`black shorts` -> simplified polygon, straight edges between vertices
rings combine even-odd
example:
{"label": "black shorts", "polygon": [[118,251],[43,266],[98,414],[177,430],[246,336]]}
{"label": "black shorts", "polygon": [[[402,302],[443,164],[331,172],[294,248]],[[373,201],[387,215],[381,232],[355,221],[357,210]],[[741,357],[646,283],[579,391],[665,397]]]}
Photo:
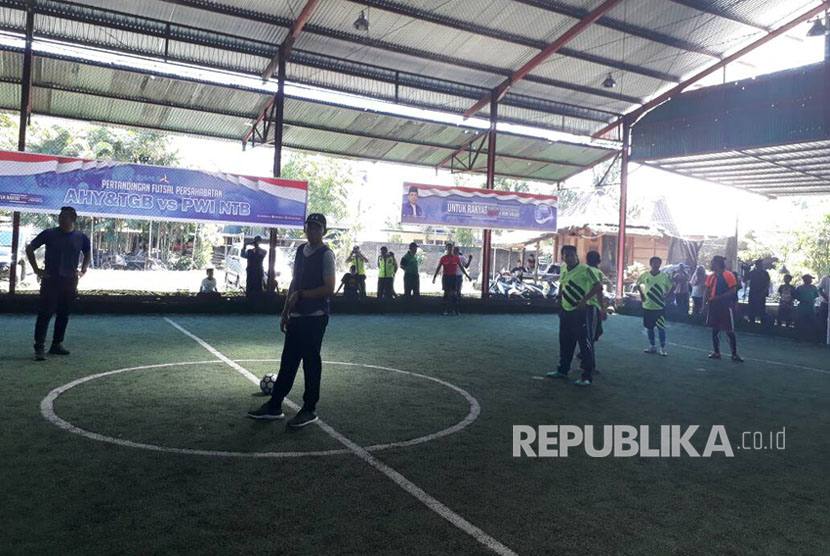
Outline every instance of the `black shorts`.
{"label": "black shorts", "polygon": [[458,284],[456,275],[442,275],[442,288],[444,292],[452,292],[457,290],[457,286]]}
{"label": "black shorts", "polygon": [[734,311],[731,304],[717,303],[710,303],[707,312],[706,325],[724,332],[730,332],[734,331]]}
{"label": "black shorts", "polygon": [[653,310],[647,309],[643,309],[644,313],[643,318],[643,324],[645,328],[650,329],[656,327],[663,329],[665,328],[665,309]]}

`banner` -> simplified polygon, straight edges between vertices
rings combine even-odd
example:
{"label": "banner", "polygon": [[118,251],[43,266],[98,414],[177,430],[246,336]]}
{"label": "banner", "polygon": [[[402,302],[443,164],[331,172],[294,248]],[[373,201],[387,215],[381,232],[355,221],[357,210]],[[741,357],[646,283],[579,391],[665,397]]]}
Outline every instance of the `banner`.
{"label": "banner", "polygon": [[403,187],[401,222],[411,224],[445,225],[463,227],[519,230],[538,230],[555,232],[557,228],[557,196],[552,196],[498,191],[460,187],[448,187],[404,182]]}
{"label": "banner", "polygon": [[272,178],[266,178],[110,161],[100,161],[16,152],[0,151],[0,208],[25,212],[58,212],[61,206],[72,206],[82,215],[109,217],[221,223],[278,227],[302,227],[305,219],[307,196],[307,182]]}

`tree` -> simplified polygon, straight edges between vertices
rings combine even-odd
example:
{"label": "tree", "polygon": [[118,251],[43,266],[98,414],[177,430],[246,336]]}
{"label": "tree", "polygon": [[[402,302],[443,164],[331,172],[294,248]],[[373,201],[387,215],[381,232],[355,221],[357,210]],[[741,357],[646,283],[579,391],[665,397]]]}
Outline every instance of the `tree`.
{"label": "tree", "polygon": [[300,153],[293,153],[287,163],[283,167],[281,173],[282,178],[300,180],[308,182],[308,213],[318,212],[325,215],[330,226],[340,222],[346,218],[348,212],[347,203],[349,187],[356,180],[356,173],[351,163],[344,160],[325,156]]}
{"label": "tree", "polygon": [[[174,165],[178,163],[178,152],[171,149],[169,137],[161,133],[142,130],[116,128],[93,125],[78,127],[65,127],[59,124],[43,125],[36,121],[28,129],[27,151],[50,155],[106,160],[112,160],[139,164]],[[149,231],[149,221],[144,221],[114,218],[110,219],[97,219],[95,223],[96,237],[101,241],[109,243],[118,251],[128,251],[133,246],[117,244],[122,238],[118,232],[125,228],[140,229],[145,242]],[[18,121],[7,115],[0,113],[0,144],[4,148],[15,148]],[[24,213],[21,218],[22,223],[40,229],[55,226],[57,221],[54,215],[39,213]],[[80,216],[77,227],[86,232],[91,232],[92,224],[91,218]],[[182,234],[189,236],[195,232],[196,224],[185,226]]]}
{"label": "tree", "polygon": [[473,229],[467,228],[454,228],[452,235],[456,245],[469,247],[473,247],[476,243],[477,235]]}
{"label": "tree", "polygon": [[830,213],[828,213],[813,226],[804,231],[799,232],[797,236],[797,240],[798,250],[803,254],[805,266],[820,277],[830,274]]}
{"label": "tree", "polygon": [[[348,203],[350,186],[356,182],[357,176],[354,166],[350,161],[326,156],[300,153],[291,153],[289,160],[282,168],[281,178],[301,180],[308,182],[308,213],[320,212],[326,216],[329,228],[351,224],[346,220],[349,216]],[[354,240],[355,230],[349,241],[339,241],[330,243],[329,247],[334,251],[338,261],[343,261]],[[292,238],[301,238],[302,230],[293,229],[286,232],[286,236]],[[353,228],[360,223],[353,222],[349,228]],[[352,214],[352,220],[361,216]]]}

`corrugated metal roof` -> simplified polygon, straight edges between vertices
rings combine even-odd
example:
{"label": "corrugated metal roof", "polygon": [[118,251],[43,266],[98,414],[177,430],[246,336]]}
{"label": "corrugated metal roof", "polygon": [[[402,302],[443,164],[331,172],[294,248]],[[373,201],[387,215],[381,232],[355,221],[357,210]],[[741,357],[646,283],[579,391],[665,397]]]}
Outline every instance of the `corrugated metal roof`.
{"label": "corrugated metal roof", "polygon": [[[32,113],[46,115],[234,140],[239,140],[249,129],[261,106],[272,98],[270,94],[238,86],[216,84],[175,76],[161,75],[68,57],[34,56]],[[284,145],[290,148],[353,157],[429,166],[435,166],[477,133],[477,129],[288,97],[285,108]],[[500,175],[550,181],[562,180],[612,153],[607,149],[499,133],[496,167]],[[15,109],[18,105],[22,52],[6,51],[0,55],[0,108]],[[486,166],[487,152],[482,152],[472,170],[479,171]]]}
{"label": "corrugated metal roof", "polygon": [[[576,23],[581,16],[597,6],[599,0],[361,0],[326,0],[317,7],[296,43],[288,69],[288,80],[415,106],[460,113]],[[588,135],[721,55],[757,37],[761,30],[819,2],[815,0],[747,0],[735,7],[732,0],[625,0],[530,74],[503,98],[499,111],[500,120]],[[306,0],[76,0],[72,2],[34,0],[36,36],[259,76],[303,7]],[[35,112],[239,139],[268,100],[268,94],[165,76],[153,78],[144,73],[68,60],[39,57],[35,69]],[[303,111],[297,108],[295,118],[314,118],[315,127],[294,127],[289,134],[294,147],[431,165],[464,142],[450,127],[437,131],[441,124],[402,125],[399,117],[386,114],[354,119],[344,107],[334,111],[317,106]],[[499,134],[497,170],[505,174],[558,181],[605,156],[607,151]],[[21,32],[27,0],[0,0],[0,28]],[[19,55],[0,56],[0,75],[7,81],[19,80]],[[351,25],[363,9],[371,22],[369,32],[357,32]],[[618,83],[616,90],[605,89],[600,84],[609,72]],[[13,109],[14,86],[6,87],[3,105]]]}
{"label": "corrugated metal roof", "polygon": [[[400,71],[487,88],[492,87],[577,22],[576,18],[597,6],[597,0],[491,0],[365,0],[361,2],[327,0],[317,7],[294,48],[358,63],[369,63]],[[768,27],[814,4],[819,0],[746,0],[735,6],[733,0],[625,0],[579,36],[517,86],[515,92],[565,104],[620,113],[636,106],[631,100],[652,97],[683,77],[713,61],[715,57],[757,38],[760,27]],[[35,0],[36,34],[115,49],[256,74],[260,73],[306,2],[302,0],[275,2],[267,0],[143,0],[77,0],[73,2]],[[604,126],[602,122],[567,113],[552,117],[542,108],[535,108],[523,121],[571,132],[590,133]],[[330,68],[323,84],[345,90],[358,89],[353,76]],[[8,18],[0,17],[0,24],[8,29],[22,30],[22,10],[6,10]],[[355,31],[351,25],[362,9],[367,11],[371,29],[365,33]],[[600,84],[610,71],[619,85],[615,91],[604,90]],[[412,93],[398,101],[424,106],[423,94]],[[369,93],[385,88],[365,79],[358,88]],[[1,0],[2,6],[24,8],[26,0]],[[464,105],[463,97],[443,101],[457,111]],[[733,18],[750,21],[751,25],[735,22]],[[720,10],[726,17],[712,16]]]}

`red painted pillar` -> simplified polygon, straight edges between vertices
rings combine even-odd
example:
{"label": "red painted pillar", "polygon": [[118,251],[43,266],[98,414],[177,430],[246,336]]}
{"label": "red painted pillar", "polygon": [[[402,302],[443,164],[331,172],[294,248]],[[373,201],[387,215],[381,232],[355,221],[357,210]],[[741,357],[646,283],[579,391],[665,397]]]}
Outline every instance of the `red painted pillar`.
{"label": "red painted pillar", "polygon": [[628,172],[628,168],[630,144],[630,124],[628,119],[623,120],[623,141],[621,157],[620,196],[619,228],[617,246],[617,264],[616,297],[623,298],[624,276],[626,264],[625,250],[626,232],[627,202]]}
{"label": "red painted pillar", "polygon": [[[496,149],[496,130],[498,115],[498,105],[496,100],[497,96],[495,93],[491,95],[490,108],[490,127],[488,133],[488,153],[487,168],[486,189],[494,189]],[[491,230],[485,229],[483,233],[483,248],[481,278],[481,293],[482,299],[486,299],[489,295],[489,282],[491,275],[492,260],[491,259]]]}

